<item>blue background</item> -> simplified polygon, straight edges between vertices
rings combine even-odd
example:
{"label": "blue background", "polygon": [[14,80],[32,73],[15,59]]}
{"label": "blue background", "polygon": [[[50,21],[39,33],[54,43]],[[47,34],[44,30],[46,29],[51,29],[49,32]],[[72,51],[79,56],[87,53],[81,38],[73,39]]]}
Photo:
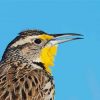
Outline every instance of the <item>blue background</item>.
{"label": "blue background", "polygon": [[16,37],[19,32],[26,29],[40,29],[50,33],[59,33],[72,32],[79,33],[83,34],[85,39],[83,40],[79,40],[66,43],[60,45],[59,48],[58,53],[56,57],[55,63],[55,67],[52,68],[55,79],[56,87],[56,96],[55,100],[100,100],[100,1],[92,0],[1,0],[0,3],[0,59],[8,43],[15,37]]}

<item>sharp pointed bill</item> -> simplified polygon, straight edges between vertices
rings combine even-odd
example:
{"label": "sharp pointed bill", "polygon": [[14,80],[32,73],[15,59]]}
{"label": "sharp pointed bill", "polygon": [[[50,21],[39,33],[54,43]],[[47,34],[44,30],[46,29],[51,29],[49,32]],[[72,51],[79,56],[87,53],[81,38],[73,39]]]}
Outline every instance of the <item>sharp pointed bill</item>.
{"label": "sharp pointed bill", "polygon": [[52,35],[54,38],[48,42],[50,43],[48,44],[54,45],[66,42],[79,39],[83,39],[82,36],[84,35],[73,33],[67,33],[63,34],[49,34]]}

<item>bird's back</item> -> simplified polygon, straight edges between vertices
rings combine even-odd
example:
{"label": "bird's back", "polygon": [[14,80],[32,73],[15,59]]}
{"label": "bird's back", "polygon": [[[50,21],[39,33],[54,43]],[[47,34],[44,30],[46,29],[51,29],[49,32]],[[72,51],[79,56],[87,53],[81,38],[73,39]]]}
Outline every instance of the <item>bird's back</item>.
{"label": "bird's back", "polygon": [[54,100],[54,88],[53,77],[49,73],[44,70],[38,69],[33,69],[32,65],[27,65],[29,64],[15,62],[11,63],[7,62],[3,62],[3,64],[1,61],[0,66],[0,100]]}

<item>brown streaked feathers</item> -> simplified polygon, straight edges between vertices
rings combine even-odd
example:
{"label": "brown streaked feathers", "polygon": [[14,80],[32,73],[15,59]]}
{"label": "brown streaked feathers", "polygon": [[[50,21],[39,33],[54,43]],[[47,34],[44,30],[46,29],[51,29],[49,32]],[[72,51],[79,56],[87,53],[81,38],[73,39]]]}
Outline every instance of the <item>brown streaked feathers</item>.
{"label": "brown streaked feathers", "polygon": [[[8,45],[6,50],[5,51],[1,61],[0,62],[0,100],[54,100],[54,92],[55,94],[54,87],[55,87],[53,82],[53,78],[51,74],[46,71],[43,63],[41,62],[32,62],[30,56],[30,59],[27,59],[26,56],[22,56],[25,55],[22,51],[26,50],[26,46],[32,45],[30,44],[23,44],[23,46],[19,45],[16,47],[10,48],[12,44],[21,39],[25,38],[29,36],[35,35],[46,34],[45,32],[36,30],[27,30],[29,31],[25,31],[21,32],[19,36],[18,36]],[[36,55],[37,52],[34,49],[34,53],[32,50],[32,52]],[[28,56],[32,55],[31,54],[31,51],[30,49]],[[32,57],[34,57],[33,55]],[[38,56],[34,56],[36,57]]]}

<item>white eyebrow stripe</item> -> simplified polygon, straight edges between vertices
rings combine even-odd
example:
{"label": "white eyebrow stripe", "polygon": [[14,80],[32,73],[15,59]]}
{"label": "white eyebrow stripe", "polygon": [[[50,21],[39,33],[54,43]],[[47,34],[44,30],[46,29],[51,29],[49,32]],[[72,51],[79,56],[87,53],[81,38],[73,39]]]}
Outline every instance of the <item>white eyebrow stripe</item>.
{"label": "white eyebrow stripe", "polygon": [[21,39],[17,41],[13,44],[12,45],[11,47],[17,47],[18,45],[22,45],[28,43],[32,43],[32,41],[33,37],[36,38],[39,36],[29,36],[24,39]]}

